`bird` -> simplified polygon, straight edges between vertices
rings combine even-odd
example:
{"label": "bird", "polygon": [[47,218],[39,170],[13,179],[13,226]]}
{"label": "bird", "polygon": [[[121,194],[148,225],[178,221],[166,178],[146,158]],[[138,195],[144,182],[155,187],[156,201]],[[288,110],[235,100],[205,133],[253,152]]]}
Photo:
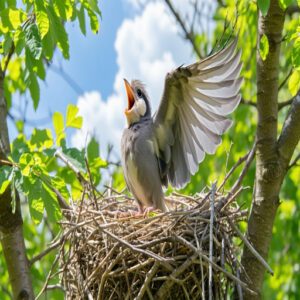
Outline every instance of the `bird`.
{"label": "bird", "polygon": [[166,74],[162,97],[156,113],[152,116],[150,100],[144,84],[138,80],[132,80],[130,84],[125,78],[124,80],[128,103],[128,107],[125,110],[127,125],[123,132],[121,140],[121,163],[127,187],[132,194],[138,205],[138,213],[143,214],[147,211],[158,209],[164,212],[169,211],[164,199],[164,188],[171,184],[175,189],[183,188],[197,171],[206,154],[214,154],[221,141],[222,134],[232,125],[232,121],[228,117],[236,108],[241,101],[240,89],[243,79],[239,76],[242,67],[241,56],[241,50],[237,51],[237,38],[221,50],[199,61],[187,66],[183,65]]}

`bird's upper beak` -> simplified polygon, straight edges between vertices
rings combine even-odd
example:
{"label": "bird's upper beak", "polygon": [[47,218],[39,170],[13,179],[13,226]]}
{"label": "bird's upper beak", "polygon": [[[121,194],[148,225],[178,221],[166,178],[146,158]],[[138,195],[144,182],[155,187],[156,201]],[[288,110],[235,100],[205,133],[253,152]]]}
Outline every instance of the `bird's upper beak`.
{"label": "bird's upper beak", "polygon": [[127,80],[125,78],[124,81],[127,94],[128,100],[128,107],[125,111],[125,113],[130,111],[133,106],[135,101],[134,96],[134,92],[131,86]]}

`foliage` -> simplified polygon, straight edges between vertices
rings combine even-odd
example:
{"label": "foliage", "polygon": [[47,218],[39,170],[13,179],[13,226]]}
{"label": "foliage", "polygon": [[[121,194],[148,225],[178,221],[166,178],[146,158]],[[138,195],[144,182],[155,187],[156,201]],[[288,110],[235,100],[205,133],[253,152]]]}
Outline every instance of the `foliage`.
{"label": "foliage", "polygon": [[[41,252],[59,231],[57,223],[62,214],[57,199],[57,192],[67,201],[77,201],[81,192],[77,177],[58,161],[55,153],[59,148],[65,157],[74,164],[79,166],[83,177],[87,177],[86,161],[89,165],[89,172],[92,176],[95,186],[99,183],[101,176],[100,168],[106,167],[106,162],[99,158],[99,153],[96,149],[100,145],[94,140],[89,142],[88,151],[68,148],[66,144],[66,129],[71,128],[81,129],[82,119],[78,114],[78,107],[69,104],[66,115],[66,121],[61,113],[54,113],[53,118],[54,135],[51,129],[34,129],[28,138],[24,133],[24,125],[22,121],[16,119],[16,126],[20,135],[11,143],[12,152],[7,161],[1,162],[0,173],[0,195],[10,186],[12,193],[13,209],[15,209],[16,191],[20,194],[24,224],[23,228],[28,257],[31,258]],[[0,68],[5,74],[4,91],[8,109],[12,107],[12,95],[16,93],[23,94],[29,92],[35,109],[37,109],[40,99],[40,82],[46,79],[47,68],[51,61],[57,47],[65,59],[69,58],[70,47],[67,32],[64,25],[68,22],[78,22],[82,34],[86,34],[86,22],[89,20],[91,30],[96,34],[99,29],[99,18],[101,14],[98,4],[98,0],[43,0],[1,0],[0,5]],[[41,289],[54,258],[54,254],[50,254],[42,263],[36,262],[31,268],[35,293]],[[1,249],[0,250],[0,270],[2,275],[0,282],[0,299],[11,299],[8,275]],[[63,294],[58,291],[52,291],[50,297],[57,299]],[[55,279],[50,282],[56,284]],[[30,212],[31,219],[27,216]]]}
{"label": "foliage", "polygon": [[98,18],[101,14],[96,0],[68,0],[64,1],[56,0],[23,0],[23,5],[19,5],[17,1],[13,0],[8,0],[0,2],[0,42],[1,66],[3,70],[8,70],[5,79],[5,94],[9,107],[11,106],[11,95],[16,92],[23,93],[29,88],[30,93],[35,109],[37,108],[40,100],[39,80],[45,80],[46,76],[46,67],[50,63],[56,48],[60,50],[64,58],[68,59],[70,55],[69,50],[70,47],[67,33],[64,26],[65,22],[74,22],[78,20],[82,34],[86,35],[86,14],[89,17],[91,30],[96,34],[99,29],[99,23]]}

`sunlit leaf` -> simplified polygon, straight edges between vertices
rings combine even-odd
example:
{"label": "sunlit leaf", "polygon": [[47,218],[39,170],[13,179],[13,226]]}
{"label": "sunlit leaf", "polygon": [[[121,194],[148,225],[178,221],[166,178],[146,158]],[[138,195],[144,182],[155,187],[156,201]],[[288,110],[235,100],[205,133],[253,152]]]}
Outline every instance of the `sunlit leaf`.
{"label": "sunlit leaf", "polygon": [[28,199],[29,205],[29,209],[31,217],[35,224],[39,224],[41,221],[43,217],[44,211],[44,204],[42,192],[42,184],[41,180],[37,178],[29,177],[25,176],[23,179],[23,185],[22,183],[23,190]]}
{"label": "sunlit leaf", "polygon": [[47,11],[43,3],[45,1],[39,0],[35,0],[35,8],[37,25],[39,30],[41,39],[43,39],[46,34],[48,33],[50,24],[48,16]]}
{"label": "sunlit leaf", "polygon": [[48,16],[50,21],[52,38],[54,37],[58,47],[61,51],[65,59],[69,59],[69,43],[68,36],[61,19],[59,19],[54,10],[53,7],[49,6],[47,10],[48,10]]}
{"label": "sunlit leaf", "polygon": [[53,144],[53,140],[51,132],[49,129],[44,129],[42,130],[34,128],[33,131],[30,142],[31,142],[32,145],[34,145],[39,148],[42,147],[46,148],[50,148]]}
{"label": "sunlit leaf", "polygon": [[77,115],[79,110],[77,106],[70,104],[67,108],[66,122],[66,126],[80,129],[82,126],[82,117]]}
{"label": "sunlit leaf", "polygon": [[52,117],[53,125],[55,131],[56,137],[56,141],[57,145],[60,145],[61,141],[65,136],[64,129],[64,120],[63,115],[59,112],[55,112]]}
{"label": "sunlit leaf", "polygon": [[260,47],[259,49],[260,55],[262,59],[262,60],[266,60],[267,56],[269,52],[269,42],[267,37],[265,34],[261,37],[260,42]]}
{"label": "sunlit leaf", "polygon": [[290,93],[294,96],[296,95],[300,88],[300,71],[296,69],[295,69],[290,77],[288,82],[288,86]]}

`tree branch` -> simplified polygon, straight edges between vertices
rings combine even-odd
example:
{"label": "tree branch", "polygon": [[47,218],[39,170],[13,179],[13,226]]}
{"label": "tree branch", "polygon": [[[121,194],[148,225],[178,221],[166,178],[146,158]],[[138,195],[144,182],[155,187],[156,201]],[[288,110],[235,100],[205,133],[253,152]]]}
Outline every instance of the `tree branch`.
{"label": "tree branch", "polygon": [[243,98],[242,98],[240,103],[246,105],[252,106],[256,108],[257,107],[257,103],[254,102],[250,100],[246,100]]}
{"label": "tree branch", "polygon": [[[9,187],[4,193],[0,195],[0,239],[12,288],[13,296],[14,299],[33,299],[33,290],[30,275],[24,240],[20,207],[20,201],[17,193],[16,196],[16,211],[13,213],[11,190]],[[6,161],[6,158],[10,151],[10,146],[8,134],[7,119],[7,112],[6,101],[4,95],[4,71],[0,68],[0,159]]]}
{"label": "tree branch", "polygon": [[278,105],[278,110],[280,110],[287,106],[288,106],[293,103],[294,98],[291,99],[283,102],[279,102]]}
{"label": "tree branch", "polygon": [[[285,173],[285,171],[278,156],[277,145],[278,111],[279,63],[281,41],[285,15],[279,4],[279,0],[271,0],[269,9],[266,16],[262,16],[258,9],[258,46],[260,40],[263,35],[267,36],[269,43],[269,51],[266,59],[262,60],[259,53],[259,45],[257,49],[257,99],[258,123],[256,137],[257,146],[256,151],[256,170],[254,194],[251,211],[248,222],[247,239],[260,255],[266,260],[267,258],[272,236],[273,225],[276,213],[279,203],[279,194]],[[260,263],[249,249],[244,245],[241,263],[243,267],[242,270],[241,279],[247,283],[251,289],[257,292],[257,296],[251,295],[244,290],[243,299],[261,299],[261,292],[266,268]]]}
{"label": "tree branch", "polygon": [[290,16],[291,16],[295,13],[300,13],[300,7],[297,5],[293,5],[289,6],[286,10],[286,14]]}
{"label": "tree branch", "polygon": [[195,52],[199,58],[203,58],[202,57],[200,49],[195,42],[195,37],[193,33],[188,30],[184,22],[179,14],[175,9],[173,5],[170,0],[164,0],[169,9],[173,15],[183,31],[186,39],[189,40],[192,45]]}
{"label": "tree branch", "polygon": [[284,159],[287,166],[288,166],[293,154],[296,147],[299,142],[300,138],[300,93],[294,99],[292,103],[283,126],[283,128],[278,141],[278,147],[279,155]]}

